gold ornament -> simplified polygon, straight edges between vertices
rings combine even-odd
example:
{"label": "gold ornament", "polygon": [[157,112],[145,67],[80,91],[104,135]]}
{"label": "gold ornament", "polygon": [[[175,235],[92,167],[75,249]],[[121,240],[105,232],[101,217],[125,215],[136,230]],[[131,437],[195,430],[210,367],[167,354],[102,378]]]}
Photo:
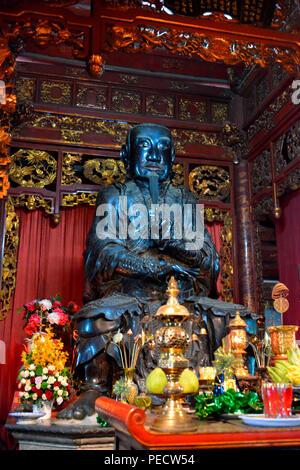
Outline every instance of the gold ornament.
{"label": "gold ornament", "polygon": [[155,316],[165,325],[156,332],[156,343],[161,351],[161,355],[157,365],[166,375],[168,381],[163,390],[163,397],[167,399],[160,412],[156,417],[150,427],[152,431],[163,433],[181,433],[196,432],[198,428],[198,423],[184,411],[181,401],[185,394],[180,383],[180,376],[183,371],[188,368],[189,362],[184,356],[184,352],[188,346],[189,342],[188,336],[182,324],[190,315],[189,311],[184,306],[179,304],[177,297],[179,292],[177,282],[173,276],[169,282],[168,291],[169,297],[166,305],[161,306],[158,310]]}

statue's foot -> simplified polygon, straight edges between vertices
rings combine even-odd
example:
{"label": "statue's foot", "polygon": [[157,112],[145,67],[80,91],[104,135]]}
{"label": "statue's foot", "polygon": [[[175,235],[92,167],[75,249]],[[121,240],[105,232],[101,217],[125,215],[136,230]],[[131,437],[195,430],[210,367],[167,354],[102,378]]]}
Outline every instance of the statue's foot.
{"label": "statue's foot", "polygon": [[96,399],[101,395],[101,392],[97,390],[90,390],[81,394],[77,400],[69,405],[68,407],[56,414],[56,419],[70,419],[83,420],[85,417],[93,415],[95,412],[95,403]]}

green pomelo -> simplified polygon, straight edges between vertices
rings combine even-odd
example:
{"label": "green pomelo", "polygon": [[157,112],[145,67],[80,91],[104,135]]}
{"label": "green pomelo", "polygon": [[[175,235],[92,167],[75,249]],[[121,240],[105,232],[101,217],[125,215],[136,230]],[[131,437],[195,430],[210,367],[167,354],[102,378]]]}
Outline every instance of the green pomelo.
{"label": "green pomelo", "polygon": [[167,383],[167,378],[165,374],[161,368],[156,368],[147,376],[146,383],[146,389],[148,393],[157,394],[162,394],[165,386]]}
{"label": "green pomelo", "polygon": [[195,393],[198,391],[199,387],[199,381],[196,374],[191,370],[187,368],[181,373],[179,380],[180,385],[182,386],[184,394],[185,393]]}

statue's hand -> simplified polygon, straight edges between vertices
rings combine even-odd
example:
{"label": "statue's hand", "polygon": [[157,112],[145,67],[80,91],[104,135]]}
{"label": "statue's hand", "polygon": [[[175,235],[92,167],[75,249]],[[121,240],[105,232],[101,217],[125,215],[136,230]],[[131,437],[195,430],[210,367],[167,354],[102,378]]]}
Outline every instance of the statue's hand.
{"label": "statue's hand", "polygon": [[200,273],[200,269],[198,268],[194,268],[184,267],[178,264],[173,265],[162,261],[160,263],[161,267],[159,272],[158,273],[158,277],[159,281],[164,281],[169,277],[173,275],[181,278],[186,279],[194,280]]}
{"label": "statue's hand", "polygon": [[186,279],[190,279],[192,280],[196,278],[200,273],[200,269],[196,268],[182,267],[184,266],[178,265],[173,265],[172,268],[175,275],[177,274],[180,277]]}
{"label": "statue's hand", "polygon": [[161,281],[167,281],[165,280],[173,274],[174,274],[173,269],[173,265],[165,262],[166,261],[160,261],[160,269],[158,273],[157,274],[158,279],[161,283]]}

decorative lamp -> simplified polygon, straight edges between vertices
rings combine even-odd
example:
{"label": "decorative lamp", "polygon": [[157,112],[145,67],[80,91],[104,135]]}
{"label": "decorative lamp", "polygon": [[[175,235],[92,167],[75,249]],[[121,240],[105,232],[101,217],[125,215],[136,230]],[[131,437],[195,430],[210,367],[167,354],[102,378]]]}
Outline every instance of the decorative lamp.
{"label": "decorative lamp", "polygon": [[247,326],[246,322],[240,317],[240,314],[237,310],[235,318],[231,320],[228,326],[230,331],[229,336],[231,349],[233,354],[235,357],[235,362],[234,366],[236,377],[247,377],[250,375],[244,363],[244,357],[246,354],[245,350],[247,346],[247,334],[246,330]]}
{"label": "decorative lamp", "polygon": [[173,276],[169,282],[167,291],[169,296],[167,304],[160,307],[155,316],[165,325],[156,332],[155,341],[161,352],[158,365],[165,373],[168,381],[164,388],[162,395],[157,395],[167,399],[160,412],[156,417],[150,427],[152,431],[162,433],[181,433],[196,432],[198,428],[198,420],[186,413],[182,405],[182,400],[186,394],[179,382],[180,376],[184,369],[188,368],[190,362],[183,355],[189,344],[189,337],[186,331],[181,324],[191,315],[185,306],[179,304],[177,297],[179,292],[177,282]]}

